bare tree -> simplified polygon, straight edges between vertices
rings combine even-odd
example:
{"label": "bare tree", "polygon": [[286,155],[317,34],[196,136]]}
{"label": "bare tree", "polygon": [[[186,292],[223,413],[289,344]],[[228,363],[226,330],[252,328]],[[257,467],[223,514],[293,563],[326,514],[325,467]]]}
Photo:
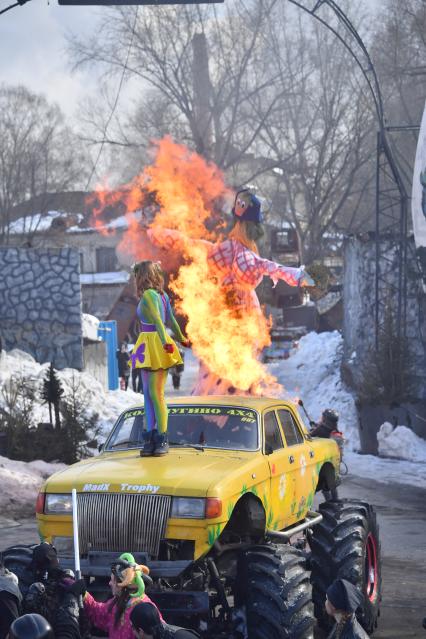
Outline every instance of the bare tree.
{"label": "bare tree", "polygon": [[[251,147],[258,136],[261,124],[253,128],[247,117],[247,108],[254,96],[261,95],[266,87],[275,85],[275,89],[264,96],[261,105],[262,117],[267,118],[280,94],[279,80],[265,63],[261,52],[266,46],[265,24],[277,0],[234,0],[221,7],[181,6],[172,8],[158,7],[140,10],[121,6],[107,10],[99,31],[89,42],[73,38],[71,48],[77,65],[86,64],[103,65],[106,77],[117,71],[139,81],[140,88],[149,86],[149,93],[130,120],[132,126],[128,128],[115,121],[112,126],[114,133],[106,136],[110,144],[141,147],[152,136],[163,132],[166,124],[170,134],[177,134],[179,141],[188,143],[203,156],[213,160],[222,168],[227,169],[240,161]],[[96,142],[101,143],[104,138],[102,124],[91,118],[98,135]]]}
{"label": "bare tree", "polygon": [[[286,219],[290,219],[298,231],[304,248],[304,259],[310,261],[321,256],[325,237],[338,228],[348,231],[359,230],[372,215],[366,206],[365,194],[374,173],[366,169],[372,153],[371,145],[375,138],[371,112],[366,91],[350,57],[336,38],[321,26],[287,11],[281,4],[271,16],[268,26],[269,57],[287,88],[276,104],[273,115],[263,126],[258,142],[258,147],[275,167],[276,175],[275,209]],[[273,56],[273,51],[280,51],[280,56]]]}
{"label": "bare tree", "polygon": [[44,96],[35,94],[22,86],[0,86],[0,244],[7,244],[9,240],[10,225],[13,220],[12,212],[14,207],[28,200],[30,204],[28,209],[22,207],[23,231],[29,241],[40,223],[41,216],[48,208],[50,194],[67,189],[79,183],[84,171],[84,156],[73,133],[66,125],[62,114],[58,106],[49,104]]}
{"label": "bare tree", "polygon": [[410,191],[418,133],[414,127],[420,124],[425,102],[426,90],[426,4],[418,0],[407,0],[403,2],[396,0],[387,0],[383,18],[376,32],[373,45],[374,61],[378,70],[384,98],[386,119],[388,125],[413,127],[414,129],[391,133],[390,137],[394,152],[406,181],[407,192]]}

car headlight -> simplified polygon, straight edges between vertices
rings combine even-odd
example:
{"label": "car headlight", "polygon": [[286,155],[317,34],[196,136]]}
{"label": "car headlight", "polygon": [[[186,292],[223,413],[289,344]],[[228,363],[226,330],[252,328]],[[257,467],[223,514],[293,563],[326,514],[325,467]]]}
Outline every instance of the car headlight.
{"label": "car headlight", "polygon": [[195,498],[173,497],[172,501],[171,518],[186,518],[205,519],[218,518],[222,513],[222,501],[217,498]]}
{"label": "car headlight", "polygon": [[45,507],[45,514],[72,514],[72,499],[71,494],[46,494]]}
{"label": "car headlight", "polygon": [[59,556],[64,556],[68,557],[73,556],[74,550],[74,545],[72,537],[57,536],[52,538],[52,544],[56,549]]}
{"label": "car headlight", "polygon": [[205,498],[192,498],[174,497],[172,501],[171,518],[189,518],[204,519],[205,513]]}

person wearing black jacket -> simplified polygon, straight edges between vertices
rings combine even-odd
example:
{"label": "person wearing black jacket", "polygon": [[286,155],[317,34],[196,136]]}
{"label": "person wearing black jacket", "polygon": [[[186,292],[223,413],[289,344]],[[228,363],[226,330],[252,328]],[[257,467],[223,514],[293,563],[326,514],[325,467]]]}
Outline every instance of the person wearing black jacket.
{"label": "person wearing black jacket", "polygon": [[47,619],[54,631],[56,639],[81,639],[80,625],[82,621],[78,603],[78,597],[69,587],[69,582],[74,583],[74,577],[70,578],[68,572],[61,569],[55,548],[51,544],[44,542],[34,548],[31,566],[34,576],[38,581],[30,586],[24,601],[24,611],[28,613],[38,613]]}
{"label": "person wearing black jacket", "polygon": [[157,608],[149,603],[142,602],[136,605],[133,609],[130,615],[130,619],[134,632],[136,638],[145,639],[199,639],[199,635],[195,631],[186,629],[168,624],[161,620]]}
{"label": "person wearing black jacket", "polygon": [[338,425],[339,415],[336,410],[330,409],[325,409],[322,414],[321,419],[319,423],[315,424],[315,422],[310,422],[311,426],[313,426],[310,431],[310,435],[313,437],[318,437],[329,438],[332,432],[338,430]]}
{"label": "person wearing black jacket", "polygon": [[369,639],[369,635],[365,632],[357,620],[355,614],[356,610],[363,604],[363,595],[356,586],[344,579],[337,579],[327,588],[325,606],[327,613],[335,619],[336,623],[327,639]]}
{"label": "person wearing black jacket", "polygon": [[127,350],[127,345],[123,342],[121,345],[121,349],[117,350],[116,354],[118,362],[118,373],[121,380],[124,386],[124,390],[127,390],[129,381],[130,374],[129,359],[129,354]]}

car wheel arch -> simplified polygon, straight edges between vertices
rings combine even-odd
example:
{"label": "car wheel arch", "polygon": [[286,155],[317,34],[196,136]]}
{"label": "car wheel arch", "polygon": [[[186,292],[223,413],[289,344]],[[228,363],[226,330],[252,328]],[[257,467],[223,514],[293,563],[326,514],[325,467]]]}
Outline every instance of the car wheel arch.
{"label": "car wheel arch", "polygon": [[250,492],[247,492],[238,499],[233,508],[228,521],[222,533],[228,532],[232,532],[236,534],[249,534],[261,538],[265,534],[266,526],[266,514],[264,506],[258,496]]}
{"label": "car wheel arch", "polygon": [[333,464],[329,462],[325,462],[321,467],[319,474],[317,483],[316,492],[320,490],[331,490],[336,487],[336,473]]}

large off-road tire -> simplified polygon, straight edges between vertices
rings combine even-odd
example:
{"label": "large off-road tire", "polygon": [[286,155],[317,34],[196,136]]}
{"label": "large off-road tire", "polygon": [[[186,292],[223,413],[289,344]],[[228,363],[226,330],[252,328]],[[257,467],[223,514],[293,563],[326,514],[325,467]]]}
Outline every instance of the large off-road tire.
{"label": "large off-road tire", "polygon": [[270,544],[253,546],[245,550],[239,557],[237,571],[237,581],[235,597],[235,606],[244,609],[248,639],[312,639],[314,620],[309,577],[306,567],[306,560],[300,551],[290,546],[278,546]]}
{"label": "large off-road tire", "polygon": [[311,550],[311,574],[312,592],[315,614],[320,626],[328,627],[331,621],[324,609],[327,588],[337,578],[343,578],[358,586],[364,595],[364,605],[357,615],[358,619],[366,631],[371,634],[377,626],[377,621],[381,599],[381,563],[379,534],[375,511],[372,506],[363,501],[343,500],[320,503],[319,510],[324,520],[314,527],[309,539]]}

